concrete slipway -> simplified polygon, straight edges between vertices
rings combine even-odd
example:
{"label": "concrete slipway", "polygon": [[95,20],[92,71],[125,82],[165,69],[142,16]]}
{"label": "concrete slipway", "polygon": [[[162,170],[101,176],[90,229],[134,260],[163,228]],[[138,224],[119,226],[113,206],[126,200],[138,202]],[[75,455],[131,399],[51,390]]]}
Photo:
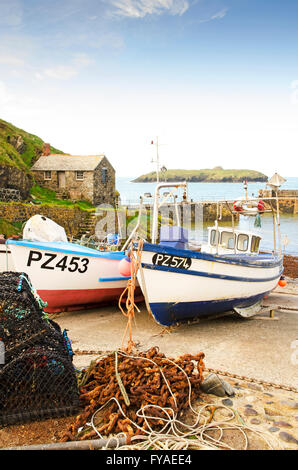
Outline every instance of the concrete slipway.
{"label": "concrete slipway", "polygon": [[[278,288],[264,301],[264,305],[268,306],[268,312],[248,319],[243,319],[232,314],[227,315],[221,318],[206,320],[190,325],[182,325],[167,331],[157,324],[147,312],[144,303],[139,305],[141,312],[136,311],[132,334],[140,350],[145,350],[157,345],[162,353],[175,358],[186,353],[204,352],[206,367],[277,384],[298,388],[298,284],[292,282],[286,289]],[[71,312],[65,312],[51,317],[63,328],[67,329],[75,352],[74,363],[76,367],[81,368],[88,366],[91,360],[97,357],[96,351],[111,351],[120,347],[127,322],[127,318],[120,312],[117,303],[90,310]],[[275,309],[273,320],[268,316],[271,309]],[[93,351],[90,355],[85,352]]]}

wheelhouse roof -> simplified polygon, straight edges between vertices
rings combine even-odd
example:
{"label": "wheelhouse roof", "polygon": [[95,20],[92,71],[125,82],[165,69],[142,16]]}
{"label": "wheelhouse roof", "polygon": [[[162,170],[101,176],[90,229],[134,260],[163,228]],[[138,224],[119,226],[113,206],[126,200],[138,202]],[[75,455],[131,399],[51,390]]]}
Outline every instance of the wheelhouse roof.
{"label": "wheelhouse roof", "polygon": [[[259,234],[260,233],[250,231],[235,229],[234,231],[237,235],[241,234],[245,234],[249,236],[255,236],[261,238],[263,237]],[[231,227],[218,227],[218,231],[221,232],[225,231],[233,233],[233,228]],[[208,227],[209,232],[210,231],[213,230],[217,230],[217,227],[213,226],[212,227]]]}

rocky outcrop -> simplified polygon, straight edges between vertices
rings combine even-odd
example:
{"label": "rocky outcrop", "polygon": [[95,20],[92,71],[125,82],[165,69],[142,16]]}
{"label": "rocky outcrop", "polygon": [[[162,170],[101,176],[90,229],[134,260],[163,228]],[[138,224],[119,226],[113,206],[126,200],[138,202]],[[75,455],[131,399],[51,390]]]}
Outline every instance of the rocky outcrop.
{"label": "rocky outcrop", "polygon": [[32,176],[17,168],[13,166],[8,166],[0,165],[0,188],[13,189],[19,190],[21,195],[22,199],[26,199],[29,197],[30,189],[32,185]]}
{"label": "rocky outcrop", "polygon": [[[9,192],[1,192],[0,197],[0,201],[15,200],[10,198],[9,190],[19,190],[23,200],[28,198],[32,184],[34,182],[31,170],[32,165],[40,156],[42,152],[44,141],[37,136],[29,133],[17,127],[12,124],[0,119],[0,189],[7,189]],[[62,153],[60,150],[50,147],[50,149],[54,154]]]}
{"label": "rocky outcrop", "polygon": [[19,135],[15,136],[10,137],[9,135],[7,141],[16,149],[19,154],[23,154],[26,150],[26,145],[24,140],[22,136]]}

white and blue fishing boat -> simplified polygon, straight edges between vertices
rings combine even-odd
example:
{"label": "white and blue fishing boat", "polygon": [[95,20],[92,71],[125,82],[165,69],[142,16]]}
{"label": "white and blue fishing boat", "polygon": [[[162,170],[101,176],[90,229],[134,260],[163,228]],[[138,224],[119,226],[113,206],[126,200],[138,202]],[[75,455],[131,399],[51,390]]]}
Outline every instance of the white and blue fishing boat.
{"label": "white and blue fishing boat", "polygon": [[232,228],[220,227],[217,219],[214,226],[208,229],[208,243],[195,248],[191,246],[187,230],[179,226],[171,226],[161,227],[158,244],[157,239],[159,196],[160,189],[166,187],[186,187],[186,183],[161,183],[156,187],[154,206],[152,243],[144,242],[141,257],[141,263],[138,273],[138,280],[144,295],[148,310],[159,324],[168,326],[187,321],[216,315],[230,311],[234,311],[243,317],[253,316],[260,311],[262,299],[276,287],[283,272],[283,257],[280,250],[269,253],[260,253],[259,249],[261,238],[259,232],[249,232],[234,229],[234,217],[237,211],[247,216],[257,215],[266,211],[262,202],[254,199],[248,199],[231,202],[231,213],[233,217],[233,224]]}

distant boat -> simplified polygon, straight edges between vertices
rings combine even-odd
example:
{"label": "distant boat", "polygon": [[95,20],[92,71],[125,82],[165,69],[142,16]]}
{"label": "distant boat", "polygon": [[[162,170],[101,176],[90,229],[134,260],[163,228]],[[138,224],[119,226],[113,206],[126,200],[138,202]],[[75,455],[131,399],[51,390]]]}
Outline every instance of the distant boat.
{"label": "distant boat", "polygon": [[[217,221],[215,226],[209,228],[208,243],[195,250],[189,247],[187,230],[179,226],[161,227],[160,242],[156,243],[156,233],[158,210],[159,189],[172,186],[177,187],[182,186],[186,187],[186,183],[164,183],[157,186],[155,194],[155,212],[153,216],[153,238],[152,243],[144,242],[138,279],[146,301],[147,307],[157,322],[166,327],[177,323],[215,315],[229,311],[233,311],[244,317],[253,316],[260,311],[262,299],[275,288],[283,272],[283,258],[281,253],[261,254],[259,248],[261,238],[259,234],[253,232],[237,231],[232,228],[219,228]],[[245,215],[253,215],[248,210]],[[264,212],[263,204],[260,209]]]}

